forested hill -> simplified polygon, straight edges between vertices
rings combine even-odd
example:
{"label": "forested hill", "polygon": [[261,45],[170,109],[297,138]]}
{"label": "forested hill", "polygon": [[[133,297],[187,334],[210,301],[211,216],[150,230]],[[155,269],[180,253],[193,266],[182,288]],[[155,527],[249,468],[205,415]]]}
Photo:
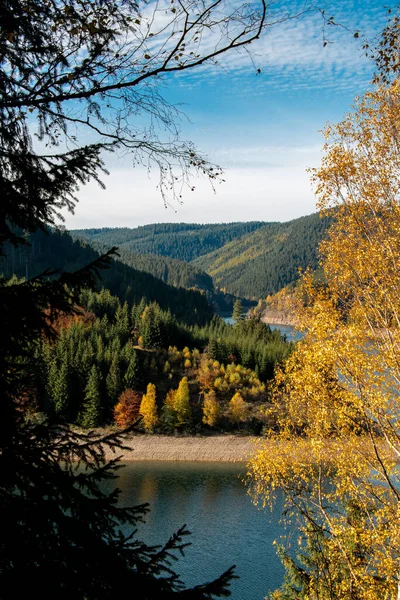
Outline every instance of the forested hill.
{"label": "forested hill", "polygon": [[235,295],[248,298],[262,298],[269,294],[274,294],[284,287],[298,279],[298,269],[309,267],[316,269],[318,262],[317,252],[318,245],[333,217],[321,217],[318,213],[284,223],[267,223],[256,230],[238,239],[233,240],[217,250],[195,260],[194,264],[211,275],[215,285]]}
{"label": "forested hill", "polygon": [[255,231],[266,224],[263,222],[208,224],[187,224],[183,223],[175,224],[164,223],[141,226],[134,229],[124,228],[109,228],[74,230],[70,233],[75,237],[81,238],[108,246],[118,246],[121,251],[143,254],[149,253],[173,258],[188,262],[213,251],[236,239]]}
{"label": "forested hill", "polygon": [[158,224],[142,226],[135,229],[121,228],[111,228],[76,230],[70,233],[77,238],[84,239],[98,248],[108,248],[114,245],[118,247],[123,261],[132,266],[148,272],[170,284],[186,287],[196,287],[211,290],[214,285],[242,298],[257,299],[276,292],[298,279],[298,268],[317,267],[317,247],[332,219],[313,214],[283,223],[273,222],[269,223],[259,222],[201,225],[197,224]]}
{"label": "forested hill", "polygon": [[[134,268],[117,260],[113,260],[110,268],[102,270],[99,286],[107,288],[123,302],[126,300],[129,304],[138,303],[143,297],[147,302],[156,301],[162,309],[171,311],[178,319],[190,324],[204,325],[212,318],[213,312],[205,296],[199,292],[171,286],[150,274]],[[34,234],[26,235],[29,245],[21,246],[16,249],[9,243],[5,249],[7,255],[0,257],[0,273],[7,277],[14,275],[30,278],[43,272],[48,268],[69,271],[75,270],[93,261],[98,254],[93,248],[78,240],[74,241],[67,232],[52,231],[46,232],[39,231]]]}
{"label": "forested hill", "polygon": [[180,260],[153,254],[140,254],[128,252],[123,249],[119,248],[120,260],[129,266],[134,268],[151,274],[164,282],[177,287],[202,289],[212,293],[214,289],[213,281],[210,275],[205,272],[194,265]]}
{"label": "forested hill", "polygon": [[[128,251],[123,247],[118,246],[118,252],[119,256],[118,260],[133,268],[150,274],[166,283],[175,287],[180,287],[188,289],[195,288],[207,291],[211,296],[214,291],[214,285],[211,276],[193,264],[169,257],[152,254],[139,254]],[[75,239],[85,241],[102,254],[114,245],[91,240],[82,236],[75,236]]]}

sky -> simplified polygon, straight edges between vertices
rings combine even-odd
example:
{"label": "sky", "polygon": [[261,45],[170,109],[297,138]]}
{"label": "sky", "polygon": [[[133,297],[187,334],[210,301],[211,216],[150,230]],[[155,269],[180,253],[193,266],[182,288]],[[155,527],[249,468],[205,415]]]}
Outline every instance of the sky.
{"label": "sky", "polygon": [[[225,55],[220,66],[206,66],[171,77],[160,86],[160,93],[170,102],[177,105],[182,115],[179,125],[181,138],[195,143],[209,160],[224,168],[224,182],[213,186],[203,178],[193,179],[194,191],[188,190],[183,193],[182,203],[174,202],[165,208],[158,186],[158,172],[133,165],[131,157],[114,154],[105,158],[110,175],[103,179],[107,188],[103,191],[96,182],[91,182],[78,191],[79,202],[73,215],[65,214],[65,226],[70,229],[96,227],[130,227],[157,222],[213,223],[239,221],[286,221],[315,212],[315,201],[307,168],[318,167],[322,154],[323,139],[321,131],[326,123],[339,121],[350,108],[355,97],[364,93],[370,84],[373,66],[363,53],[361,39],[377,36],[386,22],[386,8],[395,7],[393,0],[383,3],[376,0],[329,0],[318,5],[341,26],[325,27],[326,43],[324,47],[323,23],[319,11],[311,11],[298,18],[271,26],[252,47],[252,61],[246,53]],[[305,2],[298,0],[286,0],[289,10],[301,9]],[[275,8],[281,13],[285,7],[281,0]],[[353,37],[354,31],[360,31],[359,39]]]}

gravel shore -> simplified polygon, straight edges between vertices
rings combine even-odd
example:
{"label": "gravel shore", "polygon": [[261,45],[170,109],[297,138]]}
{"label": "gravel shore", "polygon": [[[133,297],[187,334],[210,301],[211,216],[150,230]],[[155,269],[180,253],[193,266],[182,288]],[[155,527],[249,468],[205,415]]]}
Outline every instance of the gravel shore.
{"label": "gravel shore", "polygon": [[[171,436],[140,434],[131,436],[123,442],[129,449],[117,453],[125,461],[149,460],[166,461],[193,461],[216,462],[247,462],[254,449],[256,440],[261,439],[253,436],[227,435],[203,436]],[[107,452],[107,457],[111,458],[115,456],[112,452]]]}

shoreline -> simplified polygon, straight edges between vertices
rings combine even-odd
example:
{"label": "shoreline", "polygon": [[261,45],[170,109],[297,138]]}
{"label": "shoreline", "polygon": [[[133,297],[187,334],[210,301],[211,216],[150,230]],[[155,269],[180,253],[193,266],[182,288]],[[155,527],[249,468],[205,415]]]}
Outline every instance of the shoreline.
{"label": "shoreline", "polygon": [[[110,460],[119,457],[123,462],[145,461],[233,463],[247,464],[258,451],[271,457],[277,453],[291,454],[298,459],[299,452],[304,454],[306,461],[310,450],[307,446],[307,440],[294,439],[286,441],[277,439],[269,439],[262,436],[220,433],[209,435],[171,435],[132,433],[126,436],[121,444],[127,448],[113,450],[106,446],[104,450],[106,459]],[[343,444],[346,445],[346,441],[333,440],[326,441],[324,449],[328,461],[339,452],[343,451]],[[368,447],[369,441],[364,438],[360,438],[359,445],[364,448],[364,453],[372,450]]]}
{"label": "shoreline", "polygon": [[106,448],[107,460],[119,455],[123,461],[165,461],[210,462],[235,462],[246,463],[254,452],[257,442],[263,438],[257,436],[224,434],[209,436],[172,436],[153,434],[130,434],[122,443],[128,449],[114,452]]}

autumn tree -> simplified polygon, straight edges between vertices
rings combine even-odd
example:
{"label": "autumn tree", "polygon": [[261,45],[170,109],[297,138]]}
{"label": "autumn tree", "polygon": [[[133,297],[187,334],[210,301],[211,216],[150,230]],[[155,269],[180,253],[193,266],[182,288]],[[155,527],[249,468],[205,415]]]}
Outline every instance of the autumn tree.
{"label": "autumn tree", "polygon": [[[306,542],[299,568],[307,571],[307,577],[294,592],[302,597],[368,600],[398,597],[400,566],[400,495],[398,486],[400,446],[400,369],[398,360],[400,347],[400,207],[399,202],[400,156],[398,149],[400,129],[400,83],[380,84],[357,101],[354,109],[340,124],[326,127],[325,155],[321,166],[312,173],[321,210],[334,209],[335,221],[320,248],[323,278],[318,280],[306,273],[302,283],[302,294],[306,302],[299,316],[305,336],[276,378],[274,397],[281,449],[277,454],[261,449],[250,464],[254,496],[270,501],[277,486],[285,493],[287,514],[298,514],[303,538]],[[323,561],[309,560],[316,543]],[[282,591],[275,598],[288,598]]]}
{"label": "autumn tree", "polygon": [[118,402],[114,408],[114,418],[115,422],[118,426],[123,428],[128,427],[135,423],[139,416],[142,398],[141,394],[129,388],[120,395]]}
{"label": "autumn tree", "polygon": [[156,389],[155,384],[149,383],[147,387],[146,395],[143,395],[140,406],[140,414],[143,418],[143,424],[146,430],[151,431],[158,423],[158,416],[156,400]]}
{"label": "autumn tree", "polygon": [[174,403],[173,405],[176,417],[176,422],[177,428],[188,424],[191,418],[192,414],[192,409],[190,403],[190,394],[188,380],[186,376],[181,379],[177,390],[174,395]]}
{"label": "autumn tree", "polygon": [[248,416],[248,405],[243,398],[240,392],[236,392],[229,402],[228,407],[227,413],[229,420],[233,423],[237,425],[247,420]]}
{"label": "autumn tree", "polygon": [[203,423],[212,427],[216,426],[222,415],[222,408],[220,402],[217,400],[215,391],[213,389],[204,395],[203,408],[203,417],[202,419]]}

